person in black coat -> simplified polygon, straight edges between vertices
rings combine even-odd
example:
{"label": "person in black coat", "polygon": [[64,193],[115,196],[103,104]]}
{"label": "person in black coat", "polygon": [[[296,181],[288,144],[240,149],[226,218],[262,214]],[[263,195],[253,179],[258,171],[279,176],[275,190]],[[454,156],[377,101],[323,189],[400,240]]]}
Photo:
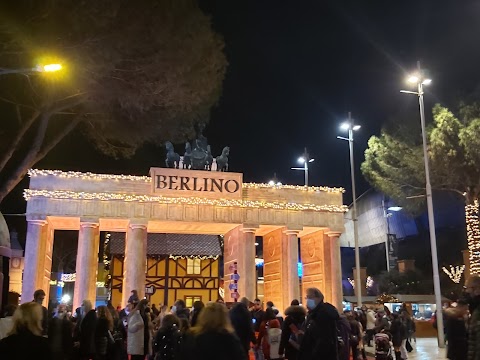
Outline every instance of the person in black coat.
{"label": "person in black coat", "polygon": [[235,333],[239,339],[245,352],[247,359],[250,348],[250,344],[256,342],[255,334],[254,332],[250,314],[247,307],[249,303],[248,299],[242,298],[239,303],[235,304],[230,310],[229,313],[230,320],[235,331]]}
{"label": "person in black coat", "polygon": [[447,359],[453,360],[468,359],[467,350],[468,346],[467,333],[466,318],[468,318],[468,303],[463,300],[458,300],[456,308],[450,308],[445,311],[446,324],[445,324],[448,343],[447,350]]}
{"label": "person in black coat", "polygon": [[52,354],[52,360],[61,360],[70,359],[73,348],[72,328],[72,324],[66,317],[66,309],[65,305],[58,305],[57,309],[53,318],[49,321],[48,332],[48,340]]}
{"label": "person in black coat", "polygon": [[304,334],[300,347],[298,356],[298,360],[338,360],[338,343],[337,322],[339,319],[339,314],[337,310],[333,305],[324,302],[324,296],[318,288],[308,288],[306,292],[306,304],[309,312],[303,328]]}
{"label": "person in black coat", "polygon": [[186,308],[186,305],[184,301],[180,299],[176,301],[174,305],[175,309],[174,314],[179,318],[186,318],[188,321],[190,318],[190,310]]}
{"label": "person in black coat", "polygon": [[403,340],[407,338],[407,333],[406,328],[402,321],[397,313],[392,313],[393,319],[390,327],[390,331],[395,352],[395,358],[399,360],[402,359],[401,354],[401,349]]}
{"label": "person in black coat", "polygon": [[197,320],[200,313],[205,306],[205,304],[201,301],[195,301],[193,304],[193,310],[191,314],[191,319],[190,324],[192,327],[196,325]]}
{"label": "person in black coat", "polygon": [[227,309],[225,305],[220,303],[208,303],[202,311],[198,319],[197,325],[186,335],[184,343],[182,347],[182,359],[209,360],[246,360],[246,355],[242,346],[238,338],[235,334],[229,319]]}
{"label": "person in black coat", "polygon": [[260,299],[256,298],[253,303],[253,308],[251,311],[251,318],[253,322],[254,332],[259,332],[260,325],[264,317],[265,312],[262,309],[262,304]]}
{"label": "person in black coat", "polygon": [[79,352],[81,360],[87,360],[95,357],[95,331],[97,322],[97,318],[96,313],[92,306],[91,302],[89,300],[85,300],[82,302],[82,306],[81,313],[83,314],[78,327]]}
{"label": "person in black coat", "polygon": [[301,341],[301,331],[306,315],[306,310],[302,306],[296,305],[295,306],[292,301],[292,305],[285,310],[285,319],[282,326],[282,333],[280,345],[279,350],[279,355],[285,354],[285,358],[289,360],[296,360]]}
{"label": "person in black coat", "polygon": [[46,295],[44,291],[45,290],[39,289],[34,292],[34,298],[33,302],[38,303],[42,308],[42,334],[47,336],[48,332],[48,326],[49,322],[48,315],[48,310],[43,304]]}
{"label": "person in black coat", "polygon": [[153,351],[155,355],[155,360],[174,360],[180,358],[180,349],[182,345],[182,335],[180,331],[180,321],[178,317],[172,314],[168,314],[162,319],[162,323],[155,337],[153,345]]}
{"label": "person in black coat", "polygon": [[52,360],[48,340],[42,336],[43,330],[41,325],[43,313],[42,306],[35,302],[29,302],[21,305],[16,311],[13,317],[14,324],[10,335],[0,341],[0,359],[30,360]]}

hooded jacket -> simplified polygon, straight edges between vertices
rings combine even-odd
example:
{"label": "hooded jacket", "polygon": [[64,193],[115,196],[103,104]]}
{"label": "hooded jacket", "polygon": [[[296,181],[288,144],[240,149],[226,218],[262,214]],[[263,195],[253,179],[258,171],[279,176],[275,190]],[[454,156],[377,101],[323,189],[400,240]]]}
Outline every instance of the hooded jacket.
{"label": "hooded jacket", "polygon": [[310,311],[305,322],[304,329],[305,333],[299,351],[298,360],[338,360],[338,338],[337,323],[339,316],[337,309],[329,303],[321,302],[314,309]]}
{"label": "hooded jacket", "polygon": [[306,309],[301,306],[297,305],[289,306],[285,311],[285,319],[282,326],[282,335],[279,350],[279,354],[285,354],[286,359],[296,359],[298,353],[298,349],[293,346],[289,341],[292,335],[292,328],[296,327],[299,330],[301,330],[306,316]]}

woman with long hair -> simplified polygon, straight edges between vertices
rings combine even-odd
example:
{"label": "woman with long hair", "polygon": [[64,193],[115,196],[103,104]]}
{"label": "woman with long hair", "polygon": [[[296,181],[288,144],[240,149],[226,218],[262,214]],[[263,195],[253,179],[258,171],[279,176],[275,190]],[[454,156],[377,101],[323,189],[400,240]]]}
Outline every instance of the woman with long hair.
{"label": "woman with long hair", "polygon": [[187,353],[182,357],[186,359],[207,360],[244,360],[246,357],[244,350],[239,340],[235,334],[229,318],[227,309],[225,305],[220,303],[208,303],[200,314],[196,326],[192,328],[186,338],[187,345],[183,347]]}
{"label": "woman with long hair", "polygon": [[146,355],[148,354],[149,346],[149,324],[145,310],[149,301],[142,299],[137,305],[133,311],[129,314],[128,323],[127,350],[128,354],[131,355],[131,360],[144,360]]}
{"label": "woman with long hair", "polygon": [[113,338],[112,334],[113,330],[113,320],[112,316],[110,312],[106,306],[99,306],[97,309],[97,324],[95,330],[95,355],[95,360],[106,360],[109,356],[110,351],[110,346],[113,345]]}
{"label": "woman with long hair", "polygon": [[193,328],[196,325],[198,317],[200,313],[205,306],[203,302],[201,301],[195,301],[193,304],[193,310],[191,313],[191,318],[190,323]]}
{"label": "woman with long hair", "polygon": [[31,359],[42,360],[51,360],[51,355],[48,340],[41,335],[43,331],[42,326],[43,308],[37,303],[33,302],[29,302],[21,305],[15,312],[13,316],[13,327],[6,338],[0,340],[0,353],[2,359],[31,360]]}

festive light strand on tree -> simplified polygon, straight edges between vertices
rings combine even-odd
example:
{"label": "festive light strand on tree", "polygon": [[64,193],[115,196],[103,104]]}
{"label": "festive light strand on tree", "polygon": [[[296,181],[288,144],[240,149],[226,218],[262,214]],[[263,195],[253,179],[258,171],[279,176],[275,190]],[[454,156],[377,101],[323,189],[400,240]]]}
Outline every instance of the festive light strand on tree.
{"label": "festive light strand on tree", "polygon": [[110,268],[111,262],[110,247],[110,243],[111,233],[107,233],[105,237],[103,253],[103,261],[105,274],[104,287],[109,288],[110,286],[112,275],[111,277]]}
{"label": "festive light strand on tree", "polygon": [[[117,181],[122,180],[126,180],[138,182],[151,183],[151,177],[147,176],[122,175],[104,174],[98,174],[87,172],[86,173],[70,171],[65,172],[60,170],[49,170],[31,169],[27,171],[30,177],[51,176],[62,178],[74,178],[99,181],[102,180],[113,180]],[[345,189],[340,187],[312,186],[307,187],[298,185],[274,185],[263,183],[243,183],[242,186],[245,189],[259,189],[264,188],[285,189],[312,192],[344,193]]]}
{"label": "festive light strand on tree", "polygon": [[447,267],[442,267],[442,269],[449,277],[454,283],[460,283],[462,275],[465,269],[465,265],[457,266],[450,265],[450,269],[445,268]]}
{"label": "festive light strand on tree", "polygon": [[467,239],[468,243],[470,264],[470,274],[480,274],[480,237],[479,210],[479,201],[475,200],[473,204],[469,204],[465,206],[465,210],[467,233]]}
{"label": "festive light strand on tree", "polygon": [[224,199],[212,199],[193,197],[172,197],[141,195],[136,195],[121,193],[96,193],[80,192],[61,190],[44,190],[24,189],[24,197],[27,201],[34,197],[39,197],[55,199],[84,200],[93,200],[108,201],[117,200],[129,202],[153,202],[165,204],[200,205],[209,205],[225,207],[255,208],[302,211],[307,210],[322,212],[329,212],[344,213],[348,208],[344,205],[323,205],[273,202],[246,200]]}

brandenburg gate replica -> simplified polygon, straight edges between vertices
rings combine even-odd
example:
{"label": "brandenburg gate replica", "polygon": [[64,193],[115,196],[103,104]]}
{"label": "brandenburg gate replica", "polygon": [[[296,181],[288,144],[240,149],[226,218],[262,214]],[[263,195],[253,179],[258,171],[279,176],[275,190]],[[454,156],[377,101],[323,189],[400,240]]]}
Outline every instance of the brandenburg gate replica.
{"label": "brandenburg gate replica", "polygon": [[344,228],[344,210],[341,188],[315,187],[245,183],[241,173],[184,169],[177,164],[172,168],[150,168],[150,176],[113,175],[43,170],[30,170],[30,186],[25,191],[28,224],[21,300],[25,302],[32,301],[34,290],[42,288],[48,293],[50,287],[54,230],[79,230],[73,307],[78,307],[84,298],[95,302],[100,232],[120,233],[124,240],[123,275],[120,285],[122,307],[126,304],[131,290],[136,288],[141,298],[145,295],[147,264],[147,237],[161,242],[162,237],[148,237],[160,234],[223,235],[223,257],[225,301],[232,301],[229,284],[240,297],[246,296],[251,302],[257,295],[255,251],[256,237],[263,237],[264,285],[264,299],[273,301],[279,309],[285,309],[293,299],[302,299],[297,266],[300,255],[303,265],[302,288],[317,287],[322,290],[327,301],[342,309],[342,281],[339,237]]}

